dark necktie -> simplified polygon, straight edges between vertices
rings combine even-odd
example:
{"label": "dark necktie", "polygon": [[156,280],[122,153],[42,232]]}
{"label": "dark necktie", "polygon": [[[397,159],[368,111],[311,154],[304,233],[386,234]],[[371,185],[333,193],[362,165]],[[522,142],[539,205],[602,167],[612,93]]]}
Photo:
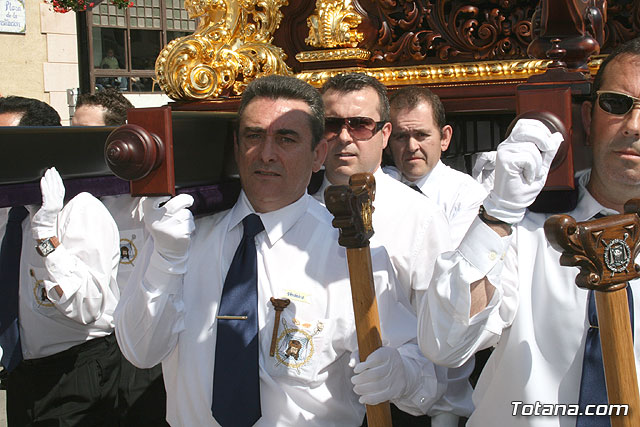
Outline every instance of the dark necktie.
{"label": "dark necktie", "polygon": [[0,247],[0,345],[3,351],[1,363],[7,372],[11,372],[22,360],[22,354],[19,334],[18,313],[18,307],[20,260],[22,241],[22,222],[28,214],[27,209],[22,206],[10,208],[5,234]]}
{"label": "dark necktie", "polygon": [[[586,405],[594,405],[607,404],[608,402],[605,377],[599,331],[594,291],[590,290],[588,296],[588,317],[590,326],[586,338],[579,398],[580,412],[584,413]],[[576,427],[601,427],[610,426],[610,420],[609,416],[579,415],[576,422]],[[629,284],[627,290],[632,335],[634,322],[633,293]]]}
{"label": "dark necktie", "polygon": [[214,372],[212,413],[217,422],[224,427],[231,426],[252,426],[261,416],[258,353],[257,272],[257,258],[254,237],[265,228],[257,214],[251,214],[243,219],[244,233],[233,259],[225,280],[217,318],[217,334]]}
{"label": "dark necktie", "polygon": [[414,183],[410,183],[406,185],[410,186],[409,187],[421,194],[424,194],[418,186]]}

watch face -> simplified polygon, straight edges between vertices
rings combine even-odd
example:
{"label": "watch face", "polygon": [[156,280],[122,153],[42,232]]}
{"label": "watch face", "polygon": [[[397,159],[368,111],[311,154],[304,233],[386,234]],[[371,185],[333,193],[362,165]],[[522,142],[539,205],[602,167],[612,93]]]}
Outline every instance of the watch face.
{"label": "watch face", "polygon": [[55,247],[49,238],[46,240],[38,244],[36,248],[41,256],[46,256],[48,255],[55,250]]}

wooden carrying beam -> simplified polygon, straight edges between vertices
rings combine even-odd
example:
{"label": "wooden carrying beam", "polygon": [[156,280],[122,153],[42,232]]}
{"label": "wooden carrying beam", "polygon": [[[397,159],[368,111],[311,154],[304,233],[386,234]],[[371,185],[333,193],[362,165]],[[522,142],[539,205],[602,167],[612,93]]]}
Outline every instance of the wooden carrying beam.
{"label": "wooden carrying beam", "polygon": [[[354,174],[350,179],[350,186],[329,186],[325,192],[325,200],[328,210],[334,215],[333,226],[340,230],[339,244],[346,248],[352,295],[360,360],[364,361],[370,354],[382,345],[377,302],[373,276],[369,240],[373,233],[372,223],[373,201],[375,194],[375,179],[370,173]],[[391,416],[389,403],[385,402],[377,405],[367,405],[367,422],[370,427],[384,427],[391,426]]]}
{"label": "wooden carrying beam", "polygon": [[0,127],[0,144],[5,154],[5,165],[0,172],[0,207],[41,203],[39,181],[47,167],[56,166],[64,180],[68,198],[84,190],[98,196],[131,192],[135,195],[170,195],[181,189],[215,185],[232,181],[230,195],[238,195],[239,187],[233,177],[232,129],[236,113],[204,111],[174,111],[168,107],[129,110],[129,124],[118,128],[114,127]]}
{"label": "wooden carrying beam", "polygon": [[640,248],[640,199],[632,199],[625,204],[625,213],[578,223],[569,215],[553,215],[545,222],[544,229],[546,237],[554,248],[562,253],[560,263],[564,266],[578,266],[580,271],[576,278],[576,283],[579,287],[596,291],[596,303],[609,404],[629,404],[628,415],[611,416],[611,426],[616,427],[640,426],[640,402],[630,319],[626,290],[628,281],[640,277],[640,267],[634,261]]}

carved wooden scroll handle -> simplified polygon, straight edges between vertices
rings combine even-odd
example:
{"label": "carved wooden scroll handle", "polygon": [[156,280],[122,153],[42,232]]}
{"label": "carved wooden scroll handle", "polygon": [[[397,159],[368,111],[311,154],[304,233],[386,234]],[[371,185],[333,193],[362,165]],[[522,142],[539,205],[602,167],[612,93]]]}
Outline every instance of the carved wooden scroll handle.
{"label": "carved wooden scroll handle", "polygon": [[576,222],[574,218],[567,215],[553,215],[545,223],[544,228],[545,234],[551,245],[562,254],[560,261],[561,265],[568,266],[579,266],[580,272],[576,278],[576,283],[579,287],[601,291],[614,291],[625,287],[627,282],[640,276],[640,267],[634,261],[640,247],[640,199],[631,199],[624,206],[624,214],[610,216],[583,222]]}
{"label": "carved wooden scroll handle", "polygon": [[334,227],[340,229],[339,245],[348,248],[361,248],[369,245],[369,239],[373,234],[372,219],[373,207],[372,203],[375,197],[375,180],[370,173],[361,173],[351,176],[350,185],[330,186],[325,191],[325,202],[328,209],[335,217],[332,223]]}
{"label": "carved wooden scroll handle", "polygon": [[[372,201],[375,194],[375,180],[372,174],[354,174],[350,179],[350,186],[329,186],[325,192],[325,201],[328,209],[334,215],[333,226],[340,230],[339,245],[346,247],[351,289],[352,299],[360,360],[364,361],[370,354],[382,345],[381,332],[369,244],[369,240],[373,233],[373,228],[371,223],[373,210]],[[388,401],[375,405],[367,405],[367,422],[370,427],[391,427],[391,416],[390,407]]]}
{"label": "carved wooden scroll handle", "polygon": [[640,269],[635,260],[639,248],[640,206],[640,199],[631,199],[624,205],[624,214],[610,216],[583,222],[576,222],[572,217],[565,215],[554,215],[545,222],[544,229],[547,238],[553,247],[562,253],[560,263],[565,266],[578,266],[580,271],[576,278],[576,283],[579,287],[595,290],[596,304],[608,401],[612,403],[629,404],[629,415],[625,412],[624,416],[613,414],[610,417],[612,427],[631,427],[640,425],[640,400],[635,363],[632,331],[627,296],[627,282],[640,276]]}
{"label": "carved wooden scroll handle", "polygon": [[165,148],[163,142],[159,137],[140,126],[133,124],[129,124],[118,127],[110,134],[106,142],[104,154],[106,162],[115,175],[123,179],[135,181],[144,178],[161,164],[165,154]]}

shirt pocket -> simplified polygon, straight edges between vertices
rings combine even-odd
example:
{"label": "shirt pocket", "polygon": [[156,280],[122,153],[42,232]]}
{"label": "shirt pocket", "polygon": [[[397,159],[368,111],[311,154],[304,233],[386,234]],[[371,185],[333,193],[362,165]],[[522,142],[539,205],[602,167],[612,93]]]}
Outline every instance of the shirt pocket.
{"label": "shirt pocket", "polygon": [[263,353],[265,356],[263,365],[270,376],[281,380],[307,384],[324,382],[327,370],[325,368],[336,360],[337,356],[331,339],[335,336],[335,322],[325,318],[307,318],[288,316],[283,312],[278,327],[275,340],[274,356],[270,355],[274,322],[269,322],[268,335],[262,342]]}

